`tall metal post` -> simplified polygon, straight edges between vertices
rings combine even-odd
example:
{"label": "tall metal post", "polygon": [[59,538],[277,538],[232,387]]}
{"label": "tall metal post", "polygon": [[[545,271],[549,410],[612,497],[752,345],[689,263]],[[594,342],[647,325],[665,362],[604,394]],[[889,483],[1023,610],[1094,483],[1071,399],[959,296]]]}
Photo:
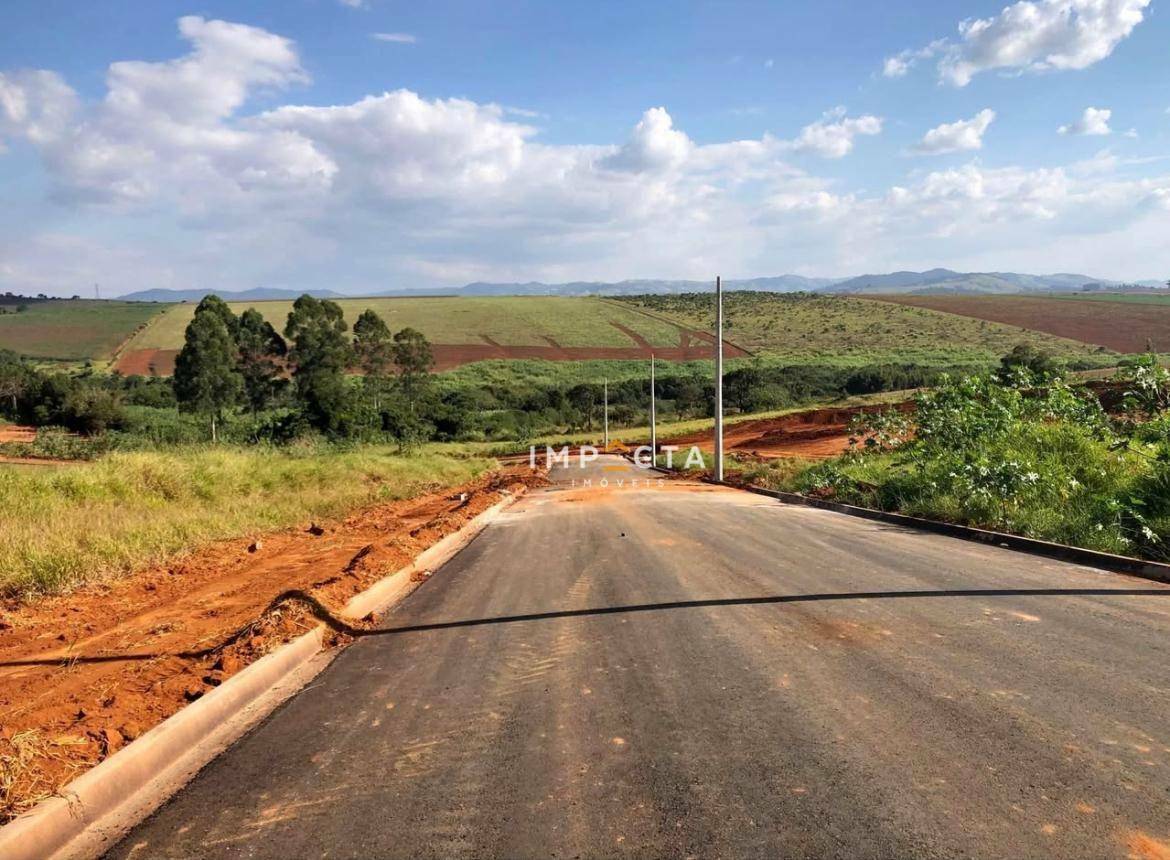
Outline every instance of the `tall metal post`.
{"label": "tall metal post", "polygon": [[603,400],[604,404],[603,409],[604,419],[604,435],[603,448],[608,450],[609,444],[608,411],[608,381],[605,377],[603,384]]}
{"label": "tall metal post", "polygon": [[655,360],[652,353],[651,358],[650,381],[650,445],[652,454],[652,458],[656,456],[657,451],[656,430],[656,403],[655,380]]}
{"label": "tall metal post", "polygon": [[721,277],[717,276],[716,281],[716,326],[715,373],[715,408],[714,451],[714,479],[721,482],[724,477],[723,414],[723,319]]}

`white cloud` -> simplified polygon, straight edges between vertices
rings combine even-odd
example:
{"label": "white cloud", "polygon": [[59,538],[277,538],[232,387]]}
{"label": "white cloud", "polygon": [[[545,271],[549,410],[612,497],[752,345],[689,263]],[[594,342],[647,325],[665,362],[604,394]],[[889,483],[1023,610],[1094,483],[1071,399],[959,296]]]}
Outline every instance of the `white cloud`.
{"label": "white cloud", "polygon": [[920,60],[932,58],[945,49],[948,43],[944,38],[935,41],[920,50],[905,50],[884,60],[882,75],[889,78],[897,78],[905,76]]}
{"label": "white cloud", "polygon": [[871,115],[850,118],[845,115],[845,109],[839,107],[825,114],[822,119],[803,128],[800,135],[791,145],[795,151],[811,153],[826,158],[842,158],[853,150],[855,138],[860,135],[870,136],[880,134],[883,124],[882,118]]}
{"label": "white cloud", "polygon": [[603,165],[612,169],[636,172],[661,171],[679,166],[686,160],[693,148],[693,144],[686,134],[674,128],[672,119],[664,107],[656,107],[646,111],[635,127],[628,141],[615,153],[602,161]]}
{"label": "white cloud", "polygon": [[308,80],[292,42],[258,28],[190,16],[179,19],[179,33],[193,45],[189,55],[167,62],[115,62],[108,68],[106,97],[84,114],[70,131],[46,146],[46,157],[62,195],[108,202],[146,201],[162,194],[194,204],[214,194],[239,195],[255,188],[326,187],[336,169],[307,139],[284,133],[267,133],[231,120],[254,92],[282,89]]}
{"label": "white cloud", "polygon": [[60,76],[51,71],[22,71],[9,74],[0,73],[0,152],[6,139],[24,138],[35,144],[45,145],[59,138],[69,125],[77,108],[77,95]]}
{"label": "white cloud", "polygon": [[350,8],[365,8],[365,0],[337,0],[340,4]]}
{"label": "white cloud", "polygon": [[958,87],[966,86],[976,75],[986,71],[1035,72],[1084,69],[1108,57],[1142,20],[1151,0],[1019,0],[991,18],[963,20],[958,26],[959,36],[956,41],[940,40],[918,51],[904,51],[885,60],[883,74],[888,77],[902,77],[919,60],[939,56],[938,71],[940,80]]}
{"label": "white cloud", "polygon": [[770,69],[774,67],[774,58],[769,58],[764,61],[763,65],[765,69]]}
{"label": "white cloud", "polygon": [[940,154],[981,149],[983,136],[997,116],[994,110],[984,109],[970,119],[940,125],[928,131],[912,151],[922,154]]}
{"label": "white cloud", "polygon": [[378,41],[403,44],[415,44],[418,38],[412,34],[396,32],[371,33],[372,38]]}
{"label": "white cloud", "polygon": [[1101,109],[1093,107],[1087,107],[1080,118],[1072,123],[1059,127],[1058,133],[1064,135],[1105,136],[1112,133],[1109,123],[1112,113],[1111,109]]}
{"label": "white cloud", "polygon": [[[959,268],[1046,268],[1059,248],[1061,267],[1113,271],[1114,250],[1149,240],[1142,265],[1170,267],[1170,249],[1153,239],[1170,226],[1170,176],[1133,177],[1143,168],[1103,156],[1090,165],[1032,170],[974,164],[910,176],[890,190],[863,191],[786,162],[794,151],[838,157],[852,149],[856,136],[880,133],[882,119],[833,111],[788,140],[770,136],[702,144],[693,140],[664,107],[651,107],[620,141],[600,145],[550,144],[513,109],[464,99],[427,98],[403,88],[336,105],[285,103],[267,110],[253,109],[258,93],[271,97],[308,81],[294,43],[256,28],[188,17],[179,28],[191,46],[185,55],[166,62],[116,63],[109,68],[105,97],[82,105],[66,83],[48,71],[0,77],[0,135],[38,148],[59,209],[8,224],[0,244],[0,288],[70,293],[98,279],[109,293],[150,285],[243,287],[264,284],[358,290],[486,279],[502,280],[701,276],[721,268],[760,274],[798,268],[805,272],[913,268],[943,260]],[[932,130],[925,139],[935,150],[974,148],[994,114],[988,110],[973,119]]]}

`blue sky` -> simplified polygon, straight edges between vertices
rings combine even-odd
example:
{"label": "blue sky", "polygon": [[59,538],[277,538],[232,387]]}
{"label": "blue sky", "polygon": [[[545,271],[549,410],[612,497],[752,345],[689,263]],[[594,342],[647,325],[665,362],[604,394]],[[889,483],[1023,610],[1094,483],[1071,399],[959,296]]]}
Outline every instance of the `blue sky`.
{"label": "blue sky", "polygon": [[0,289],[71,294],[101,282],[107,295],[150,287],[327,287],[354,292],[492,280],[745,276],[790,273],[837,275],[939,265],[962,269],[1084,272],[1100,277],[1149,278],[1170,276],[1170,26],[1157,0],[1038,0],[1034,2],[608,3],[402,3],[395,0],[296,0],[199,4],[7,0],[0,44]]}

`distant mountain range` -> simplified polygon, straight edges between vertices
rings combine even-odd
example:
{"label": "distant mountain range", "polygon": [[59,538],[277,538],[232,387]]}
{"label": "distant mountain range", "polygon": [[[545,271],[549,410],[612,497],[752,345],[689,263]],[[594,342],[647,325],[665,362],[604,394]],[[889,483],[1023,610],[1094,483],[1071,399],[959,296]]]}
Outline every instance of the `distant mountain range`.
{"label": "distant mountain range", "polygon": [[[922,272],[903,271],[886,274],[863,275],[834,283],[824,291],[836,293],[864,294],[869,293],[938,294],[1006,294],[1030,292],[1074,292],[1083,290],[1088,286],[1103,288],[1120,287],[1123,283],[1079,274],[1061,273],[1045,275],[1032,275],[1007,272],[965,273],[940,268]],[[1145,281],[1130,285],[1151,287],[1164,285],[1157,281]]]}
{"label": "distant mountain range", "polygon": [[[1129,284],[1085,275],[1065,273],[1038,275],[1004,272],[964,273],[942,268],[921,272],[904,271],[882,274],[872,274],[843,279],[821,278],[788,275],[724,281],[724,289],[775,292],[805,291],[833,294],[1005,294],[1048,292],[1078,292],[1088,287],[1101,289],[1128,286],[1165,288],[1164,281],[1148,280]],[[348,295],[329,290],[294,290],[275,288],[259,288],[236,292],[201,289],[179,290],[152,289],[121,296],[122,300],[165,302],[197,301],[213,291],[228,301],[291,300],[306,292],[318,298],[461,296],[558,296],[664,294],[712,290],[712,281],[642,279],[613,282],[584,281],[550,284],[540,282],[508,283],[475,282],[456,288],[428,288],[409,290],[386,290],[360,295]]]}
{"label": "distant mountain range", "polygon": [[267,301],[276,300],[292,300],[306,293],[318,298],[346,298],[344,294],[335,291],[322,289],[294,290],[261,287],[240,291],[230,291],[200,288],[179,290],[161,289],[149,289],[118,296],[119,300],[128,301],[173,303],[182,302],[197,302],[212,292],[229,302]]}

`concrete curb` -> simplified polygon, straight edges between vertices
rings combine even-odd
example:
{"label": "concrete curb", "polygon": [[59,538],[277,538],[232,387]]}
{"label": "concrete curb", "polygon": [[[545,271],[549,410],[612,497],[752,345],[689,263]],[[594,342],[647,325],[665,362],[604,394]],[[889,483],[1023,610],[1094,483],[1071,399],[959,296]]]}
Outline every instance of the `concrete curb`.
{"label": "concrete curb", "polygon": [[324,627],[318,627],[270,653],[158,725],[66,786],[59,795],[47,799],[0,829],[0,856],[8,860],[43,860],[67,849],[68,844],[162,773],[194,745],[200,743],[220,725],[318,653],[322,647]]}
{"label": "concrete curb", "polygon": [[341,614],[352,619],[359,619],[384,614],[410,587],[414,572],[437,569],[471,542],[496,516],[522,496],[528,488],[524,487],[516,494],[502,500],[470,520],[460,529],[445,537],[424,551],[410,564],[383,578],[369,588],[350,599],[343,608]]}
{"label": "concrete curb", "polygon": [[997,532],[807,497],[803,495],[723,482],[722,485],[774,498],[784,503],[822,509],[852,516],[891,524],[999,547],[1029,554],[1098,568],[1170,584],[1170,565],[1107,553],[1010,534]]}
{"label": "concrete curb", "polygon": [[[224,749],[244,735],[254,723],[296,692],[326,666],[327,661],[307,675],[304,670],[323,650],[325,626],[321,625],[274,650],[170,717],[63,788],[60,795],[49,798],[0,828],[0,858],[7,860],[96,857],[109,848],[112,840],[150,813]],[[523,489],[487,509],[420,554],[413,563],[384,578],[349,600],[341,613],[352,618],[382,615],[409,592],[413,572],[438,568],[470,543],[494,518],[523,495]],[[305,675],[251,720],[237,726],[239,715],[293,675]],[[127,806],[134,809],[133,820],[105,826],[103,819],[116,818]],[[214,748],[194,762],[191,756],[215,738]],[[159,786],[162,795],[145,800],[140,795]]]}

